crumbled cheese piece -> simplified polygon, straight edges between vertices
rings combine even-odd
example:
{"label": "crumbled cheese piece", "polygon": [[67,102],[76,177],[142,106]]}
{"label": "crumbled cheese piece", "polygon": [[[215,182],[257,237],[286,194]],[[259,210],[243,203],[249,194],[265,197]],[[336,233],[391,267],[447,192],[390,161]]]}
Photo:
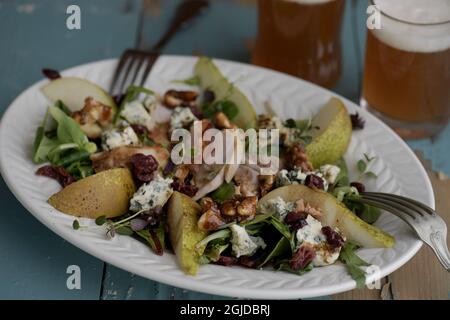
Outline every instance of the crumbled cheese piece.
{"label": "crumbled cheese piece", "polygon": [[125,104],[123,109],[121,112],[121,116],[126,119],[129,123],[134,124],[143,125],[150,131],[154,126],[154,121],[142,102],[138,100],[133,101]]}
{"label": "crumbled cheese piece", "polygon": [[192,123],[198,119],[192,112],[190,108],[184,107],[176,107],[172,113],[171,116],[170,121],[171,129],[173,130],[178,128],[182,128],[188,126]]}
{"label": "crumbled cheese piece", "polygon": [[[280,186],[284,186],[294,184],[304,184],[307,176],[310,174],[313,174],[318,177],[322,179],[325,191],[327,191],[330,183],[324,176],[323,172],[319,170],[308,172],[304,172],[300,169],[293,170],[289,171],[284,169],[279,171],[276,177],[276,185],[280,187]],[[328,174],[334,174],[336,170],[332,169],[330,170],[334,170]],[[337,166],[336,168],[340,170]],[[334,176],[334,181],[336,178]],[[333,176],[330,177],[333,178]]]}
{"label": "crumbled cheese piece", "polygon": [[[340,252],[341,248],[331,249],[329,245],[327,244],[327,240],[325,236],[322,232],[322,226],[321,222],[314,218],[309,214],[306,219],[307,224],[298,230],[296,234],[297,242],[297,246],[299,247],[302,245],[308,245],[313,247],[315,251],[315,257],[313,261],[313,266],[323,266],[327,265],[332,264],[338,259]],[[338,232],[337,228],[334,230]]]}
{"label": "crumbled cheese piece", "polygon": [[276,197],[276,198],[269,200],[264,208],[262,208],[262,213],[267,214],[272,214],[277,216],[283,221],[286,215],[290,212],[294,210],[295,205],[294,203],[286,202],[280,197]]}
{"label": "crumbled cheese piece", "polygon": [[323,176],[328,183],[329,184],[334,184],[336,181],[336,179],[339,174],[341,170],[338,166],[327,164],[322,166],[321,166],[319,170],[323,175]]}
{"label": "crumbled cheese piece", "polygon": [[139,139],[133,129],[129,126],[122,129],[113,129],[102,132],[102,148],[105,150],[111,150],[118,147],[130,145],[139,145]]}
{"label": "crumbled cheese piece", "polygon": [[234,224],[230,226],[232,234],[231,245],[232,243],[232,252],[236,257],[245,256],[250,256],[254,254],[259,248],[265,249],[266,245],[264,241],[261,237],[253,237],[248,234],[244,227]]}
{"label": "crumbled cheese piece", "polygon": [[173,180],[169,178],[164,178],[158,175],[151,181],[142,185],[135,193],[130,201],[130,210],[136,212],[144,210],[149,210],[154,208],[158,206],[162,207],[168,201],[174,190],[170,187]]}

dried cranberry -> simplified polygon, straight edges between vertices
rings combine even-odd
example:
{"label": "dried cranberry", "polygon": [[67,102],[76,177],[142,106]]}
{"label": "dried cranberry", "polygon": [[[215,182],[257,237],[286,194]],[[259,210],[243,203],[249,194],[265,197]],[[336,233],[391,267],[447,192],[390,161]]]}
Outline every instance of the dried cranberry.
{"label": "dried cranberry", "polygon": [[215,93],[213,91],[209,90],[205,90],[203,94],[203,98],[204,102],[209,103],[213,102],[215,99]]}
{"label": "dried cranberry", "polygon": [[227,266],[235,265],[237,262],[237,258],[229,256],[225,256],[221,255],[217,261],[215,263],[220,265]]}
{"label": "dried cranberry", "polygon": [[150,229],[149,231],[153,241],[155,245],[155,250],[154,250],[157,255],[163,255],[163,248],[161,243],[159,239],[159,238],[154,230]]}
{"label": "dried cranberry", "polygon": [[151,181],[153,179],[154,173],[158,167],[158,163],[156,159],[151,155],[146,155],[138,153],[133,155],[130,160],[132,168],[133,173],[135,177],[138,181],[143,183]]}
{"label": "dried cranberry", "polygon": [[345,242],[341,235],[328,226],[324,226],[326,227],[322,227],[321,231],[325,236],[327,240],[327,243],[334,249],[338,248],[343,246]]}
{"label": "dried cranberry", "polygon": [[189,105],[188,107],[189,107],[191,111],[194,115],[195,116],[200,119],[203,118],[203,114],[202,113],[197,106],[193,105]]}
{"label": "dried cranberry", "polygon": [[192,197],[197,193],[198,189],[196,186],[187,184],[177,181],[176,181],[172,183],[171,186],[174,190],[180,192],[189,196]]}
{"label": "dried cranberry", "polygon": [[249,257],[250,256],[241,256],[238,261],[240,265],[241,265],[248,268],[256,268],[258,263],[258,259],[254,258],[253,256]]}
{"label": "dried cranberry", "polygon": [[350,185],[351,186],[357,189],[358,192],[361,193],[365,191],[365,187],[364,184],[363,184],[359,182],[354,182],[350,183]]}
{"label": "dried cranberry", "polygon": [[363,118],[357,113],[350,115],[352,126],[353,129],[356,130],[360,130],[364,128],[365,124],[365,122]]}
{"label": "dried cranberry", "polygon": [[59,72],[53,69],[45,68],[41,70],[45,77],[46,77],[50,80],[57,80],[55,79],[61,78],[61,76]]}
{"label": "dried cranberry", "polygon": [[135,124],[131,124],[131,126],[134,132],[138,135],[146,135],[148,132],[147,127],[143,126],[144,125]]}
{"label": "dried cranberry", "polygon": [[290,264],[292,270],[297,271],[304,269],[310,262],[312,262],[315,257],[315,250],[310,246],[306,245],[302,245],[293,255]]}
{"label": "dried cranberry", "polygon": [[319,189],[324,190],[324,182],[322,178],[318,176],[313,174],[308,174],[305,180],[305,185],[311,188],[315,187],[315,188]]}
{"label": "dried cranberry", "polygon": [[72,183],[75,181],[75,178],[70,175],[63,167],[57,167],[49,165],[47,165],[40,168],[36,171],[36,174],[42,176],[46,176],[52,178],[56,180],[60,183],[63,188]]}
{"label": "dried cranberry", "polygon": [[307,224],[306,220],[307,214],[300,212],[291,212],[286,215],[284,222],[290,226],[293,231],[303,228]]}

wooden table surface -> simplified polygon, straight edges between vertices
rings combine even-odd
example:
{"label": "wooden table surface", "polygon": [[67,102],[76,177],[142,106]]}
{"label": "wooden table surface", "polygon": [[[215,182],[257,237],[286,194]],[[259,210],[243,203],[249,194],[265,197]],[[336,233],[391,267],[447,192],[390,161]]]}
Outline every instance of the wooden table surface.
{"label": "wooden table surface", "polygon": [[[119,56],[124,49],[132,47],[148,48],[162,34],[180,0],[0,0],[0,112],[2,113],[17,95],[27,87],[41,78],[40,70],[44,67],[62,69],[91,61]],[[104,263],[73,246],[51,232],[22,207],[5,185],[4,181],[0,179],[0,298],[7,299],[220,299],[227,298],[179,289],[139,277]],[[210,8],[200,17],[181,32],[165,47],[164,54],[204,54],[219,58],[248,62],[252,45],[256,32],[256,8],[254,0],[212,0]],[[336,298],[341,299],[448,299],[450,295],[450,275],[442,269],[428,248],[423,247],[417,256],[400,269],[385,279],[381,290],[357,290],[322,299]],[[354,101],[358,102],[366,33],[365,24],[367,3],[363,0],[347,0],[342,34],[343,44],[344,70],[340,81],[333,90]],[[435,140],[421,140],[407,143],[417,152],[427,168],[435,190],[438,211],[450,223],[450,183],[446,175],[450,175],[450,126]],[[66,27],[66,8],[74,2],[81,7],[82,29],[69,31]],[[80,265],[82,286],[80,290],[68,290],[66,286],[67,275],[66,270],[69,265]]]}

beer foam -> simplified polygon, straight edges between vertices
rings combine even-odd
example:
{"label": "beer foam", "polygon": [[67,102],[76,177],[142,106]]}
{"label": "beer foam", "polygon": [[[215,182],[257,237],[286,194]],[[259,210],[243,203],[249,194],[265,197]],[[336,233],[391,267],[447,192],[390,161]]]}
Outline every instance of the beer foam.
{"label": "beer foam", "polygon": [[446,50],[450,48],[450,0],[404,0],[400,1],[386,0],[373,0],[382,12],[392,17],[401,21],[394,20],[383,14],[381,18],[381,30],[371,30],[378,39],[388,45],[403,51],[428,53],[442,51]]}

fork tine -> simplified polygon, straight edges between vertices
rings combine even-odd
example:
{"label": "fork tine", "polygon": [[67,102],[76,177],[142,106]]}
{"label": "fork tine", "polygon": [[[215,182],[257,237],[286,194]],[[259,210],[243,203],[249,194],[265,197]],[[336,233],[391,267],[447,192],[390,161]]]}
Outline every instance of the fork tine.
{"label": "fork tine", "polygon": [[130,56],[128,64],[126,64],[125,71],[121,82],[118,88],[119,92],[119,93],[123,93],[130,84],[129,78],[130,72],[133,68],[136,62],[136,56],[132,53]]}
{"label": "fork tine", "polygon": [[145,55],[144,55],[141,53],[139,53],[136,58],[136,66],[132,76],[131,84],[135,84],[136,82],[137,76],[138,76],[143,65],[145,60]]}
{"label": "fork tine", "polygon": [[361,197],[361,198],[357,200],[357,201],[388,211],[397,216],[403,220],[407,223],[414,229],[416,228],[413,226],[414,222],[414,218],[410,215],[387,204],[383,201],[374,199],[368,199],[365,197]]}
{"label": "fork tine", "polygon": [[405,205],[411,206],[415,205],[415,206],[420,208],[421,210],[427,214],[434,216],[437,214],[434,210],[420,202],[413,199],[407,198],[403,196],[391,194],[382,193],[374,192],[366,192],[363,194],[379,196],[392,199],[393,200],[397,200],[403,203],[405,203]]}
{"label": "fork tine", "polygon": [[382,200],[387,201],[391,203],[391,205],[398,206],[402,206],[409,210],[411,210],[417,214],[421,216],[429,215],[427,214],[429,213],[423,211],[421,207],[416,206],[412,203],[401,198],[399,198],[392,196],[388,194],[378,193],[377,194],[365,193],[364,196],[372,198],[378,198]]}
{"label": "fork tine", "polygon": [[124,67],[126,60],[127,62],[130,55],[130,50],[126,50],[122,55],[116,68],[115,73],[114,73],[112,82],[110,86],[110,94],[114,94],[115,92],[115,88],[120,75],[121,75],[123,67]]}
{"label": "fork tine", "polygon": [[365,194],[361,196],[365,199],[373,201],[379,201],[379,202],[389,206],[407,214],[412,218],[415,219],[420,218],[418,217],[423,215],[419,214],[416,210],[408,208],[401,203],[400,202],[378,196],[368,195]]}
{"label": "fork tine", "polygon": [[152,53],[147,53],[146,56],[147,64],[143,74],[142,75],[140,83],[140,86],[143,86],[154,64],[159,55],[156,53],[150,52]]}

